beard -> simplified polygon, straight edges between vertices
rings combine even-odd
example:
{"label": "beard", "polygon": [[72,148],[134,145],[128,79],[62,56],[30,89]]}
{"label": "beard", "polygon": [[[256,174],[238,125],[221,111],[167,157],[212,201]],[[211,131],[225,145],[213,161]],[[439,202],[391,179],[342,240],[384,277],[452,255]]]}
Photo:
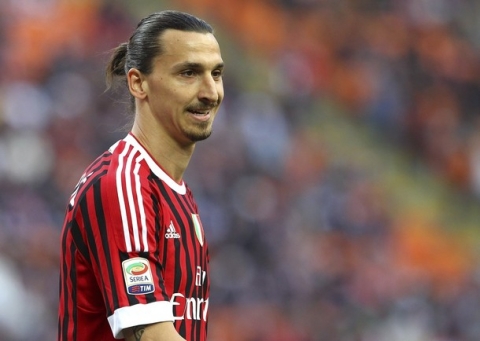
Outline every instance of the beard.
{"label": "beard", "polygon": [[189,127],[188,129],[184,129],[184,135],[193,142],[197,142],[202,141],[208,138],[212,133],[212,128],[211,123],[207,122],[203,122],[205,123],[198,124],[194,127]]}
{"label": "beard", "polygon": [[[213,119],[208,121],[202,122],[198,122],[192,126],[186,126],[183,131],[184,135],[188,138],[193,142],[201,141],[207,139],[212,133],[212,129]],[[210,111],[215,116],[214,114],[220,103],[219,101],[214,103],[206,104],[202,103],[190,106],[186,108],[186,112],[193,112],[197,111],[201,112],[206,111]]]}

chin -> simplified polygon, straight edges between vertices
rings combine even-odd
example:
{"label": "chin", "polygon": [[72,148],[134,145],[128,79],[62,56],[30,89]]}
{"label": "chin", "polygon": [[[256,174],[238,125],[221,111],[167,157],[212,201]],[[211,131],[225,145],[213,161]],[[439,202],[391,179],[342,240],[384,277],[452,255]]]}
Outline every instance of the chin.
{"label": "chin", "polygon": [[202,141],[206,139],[212,134],[212,130],[205,130],[207,131],[199,132],[187,132],[186,135],[192,142],[197,142]]}
{"label": "chin", "polygon": [[194,141],[196,142],[206,140],[209,136],[210,138],[211,132],[201,135],[197,135],[195,140]]}

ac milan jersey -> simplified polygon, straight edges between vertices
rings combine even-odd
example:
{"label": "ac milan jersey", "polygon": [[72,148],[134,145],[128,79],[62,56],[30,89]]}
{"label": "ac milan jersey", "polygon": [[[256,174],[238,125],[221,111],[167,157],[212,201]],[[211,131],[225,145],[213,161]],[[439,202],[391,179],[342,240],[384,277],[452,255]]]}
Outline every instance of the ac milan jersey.
{"label": "ac milan jersey", "polygon": [[178,332],[188,341],[206,341],[207,318],[209,301],[208,249],[196,203],[187,185],[183,181],[180,185],[167,175],[133,136],[129,134],[126,138],[118,142],[89,166],[78,183],[68,205],[61,238],[61,257],[59,319],[59,341],[81,341],[122,339],[125,328],[165,321],[173,321]]}

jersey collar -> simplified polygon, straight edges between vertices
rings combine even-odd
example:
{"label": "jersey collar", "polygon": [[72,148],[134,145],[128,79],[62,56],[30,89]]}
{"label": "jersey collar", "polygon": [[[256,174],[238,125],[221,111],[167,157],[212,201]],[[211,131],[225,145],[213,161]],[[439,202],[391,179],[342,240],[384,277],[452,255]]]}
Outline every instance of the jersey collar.
{"label": "jersey collar", "polygon": [[178,183],[169,176],[157,163],[151,156],[148,152],[133,135],[134,134],[129,133],[124,139],[125,143],[132,145],[134,149],[138,150],[138,151],[142,156],[153,173],[163,181],[173,190],[182,195],[186,194],[186,186],[184,181],[182,179],[181,183]]}

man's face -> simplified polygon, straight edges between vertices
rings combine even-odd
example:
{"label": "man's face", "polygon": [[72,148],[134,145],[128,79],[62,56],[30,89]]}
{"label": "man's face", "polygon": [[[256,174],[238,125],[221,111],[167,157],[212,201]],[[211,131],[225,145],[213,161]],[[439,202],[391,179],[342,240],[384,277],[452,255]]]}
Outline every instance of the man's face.
{"label": "man's face", "polygon": [[218,43],[213,35],[209,33],[186,32],[177,30],[166,30],[161,37],[163,51],[161,55],[154,59],[152,72],[145,77],[148,106],[153,116],[160,124],[161,133],[166,133],[178,143],[187,144],[205,139],[211,134],[213,121],[216,115],[224,94],[222,77],[223,71],[223,61]]}

